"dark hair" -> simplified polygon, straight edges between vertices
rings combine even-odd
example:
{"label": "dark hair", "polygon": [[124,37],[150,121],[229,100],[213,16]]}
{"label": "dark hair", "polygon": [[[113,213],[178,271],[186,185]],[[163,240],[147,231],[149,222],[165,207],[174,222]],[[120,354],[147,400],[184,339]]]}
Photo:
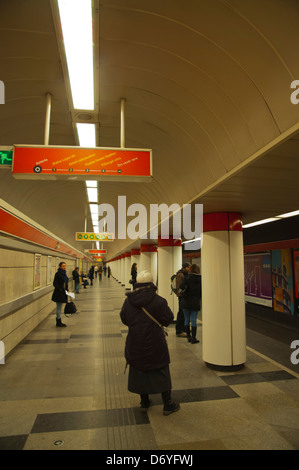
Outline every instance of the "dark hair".
{"label": "dark hair", "polygon": [[65,261],[63,261],[59,263],[59,268],[61,268],[62,264],[66,264]]}
{"label": "dark hair", "polygon": [[131,269],[131,275],[133,271],[137,271],[136,270],[137,263],[133,263]]}
{"label": "dark hair", "polygon": [[197,264],[192,264],[189,272],[191,273],[195,273],[200,274],[200,272],[199,268]]}

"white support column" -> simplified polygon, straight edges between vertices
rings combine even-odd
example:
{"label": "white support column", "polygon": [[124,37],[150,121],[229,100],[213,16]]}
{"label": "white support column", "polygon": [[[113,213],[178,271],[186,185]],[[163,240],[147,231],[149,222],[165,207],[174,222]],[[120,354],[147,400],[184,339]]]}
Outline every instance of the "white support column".
{"label": "white support column", "polygon": [[120,281],[122,286],[125,286],[125,253],[122,253],[120,259]]}
{"label": "white support column", "polygon": [[131,289],[131,285],[129,282],[130,278],[131,278],[130,274],[131,270],[131,252],[126,252],[125,255],[125,287],[128,291],[129,290]]}
{"label": "white support column", "polygon": [[243,367],[246,360],[245,298],[244,277],[243,240],[242,224],[240,214],[224,212],[204,214],[201,256],[202,282],[202,310],[203,332],[203,359],[210,367],[237,369]]}
{"label": "white support column", "polygon": [[153,276],[153,281],[155,285],[157,281],[157,248],[155,245],[145,244],[141,244],[140,249],[140,271],[145,270],[150,271]]}
{"label": "white support column", "polygon": [[153,281],[155,285],[157,285],[158,273],[158,258],[157,247],[155,247],[155,249],[151,254],[151,272],[153,277]]}
{"label": "white support column", "polygon": [[178,271],[181,267],[182,263],[182,253],[181,240],[177,240],[170,237],[167,239],[158,238],[158,293],[167,300],[168,304],[174,315],[176,315],[178,308],[178,304],[177,297],[172,293],[171,288],[171,279],[172,275]]}

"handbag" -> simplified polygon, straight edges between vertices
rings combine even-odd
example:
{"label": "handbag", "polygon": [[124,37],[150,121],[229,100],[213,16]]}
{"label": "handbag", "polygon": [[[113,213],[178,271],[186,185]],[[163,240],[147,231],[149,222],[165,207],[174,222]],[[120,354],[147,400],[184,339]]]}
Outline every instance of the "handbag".
{"label": "handbag", "polygon": [[162,325],[151,315],[150,314],[144,307],[141,307],[144,312],[161,328],[163,332],[165,337],[169,335],[168,334],[164,326]]}
{"label": "handbag", "polygon": [[72,301],[66,303],[64,311],[65,316],[71,316],[77,312],[77,309],[75,303]]}

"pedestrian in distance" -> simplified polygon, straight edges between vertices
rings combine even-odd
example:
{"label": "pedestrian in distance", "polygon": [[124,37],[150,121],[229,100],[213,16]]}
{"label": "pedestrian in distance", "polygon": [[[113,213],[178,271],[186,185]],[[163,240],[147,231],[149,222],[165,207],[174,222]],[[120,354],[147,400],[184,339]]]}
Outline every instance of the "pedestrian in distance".
{"label": "pedestrian in distance", "polygon": [[94,272],[94,266],[91,266],[89,272],[90,285],[93,286]]}
{"label": "pedestrian in distance", "polygon": [[169,367],[170,357],[163,327],[169,326],[173,318],[173,314],[164,298],[157,294],[157,288],[153,283],[153,275],[147,271],[143,271],[137,275],[137,281],[133,290],[126,293],[126,297],[120,313],[121,321],[129,327],[125,347],[125,355],[126,361],[129,366],[128,390],[141,396],[141,410],[146,412],[152,403],[149,398],[150,394],[161,393],[163,402],[163,414],[168,415],[179,410],[180,405],[172,401],[171,392],[172,387]]}
{"label": "pedestrian in distance", "polygon": [[76,267],[74,271],[73,269],[72,276],[73,274],[73,278],[75,285],[75,291],[78,295],[79,292],[80,284],[79,267]]}
{"label": "pedestrian in distance", "polygon": [[137,273],[137,263],[133,263],[131,269],[131,280],[129,281],[132,286],[133,286],[133,290],[134,288],[135,283],[136,285]]}
{"label": "pedestrian in distance", "polygon": [[103,270],[102,266],[99,266],[98,272],[99,276],[99,281],[102,281],[102,276]]}
{"label": "pedestrian in distance", "polygon": [[66,325],[61,322],[61,317],[62,305],[67,302],[67,296],[66,291],[68,291],[68,284],[69,280],[66,273],[66,262],[60,262],[59,267],[56,273],[53,281],[54,291],[52,295],[52,301],[56,302],[56,327],[66,327]]}
{"label": "pedestrian in distance", "polygon": [[[192,264],[189,272],[187,276],[183,281],[180,287],[181,291],[182,298],[181,303],[181,307],[183,311],[185,320],[185,328],[187,335],[188,341],[193,344],[200,342],[196,337],[197,329],[197,319],[198,313],[201,307],[201,277],[200,273],[199,268],[196,264]],[[190,330],[190,322],[191,324],[191,333]]]}

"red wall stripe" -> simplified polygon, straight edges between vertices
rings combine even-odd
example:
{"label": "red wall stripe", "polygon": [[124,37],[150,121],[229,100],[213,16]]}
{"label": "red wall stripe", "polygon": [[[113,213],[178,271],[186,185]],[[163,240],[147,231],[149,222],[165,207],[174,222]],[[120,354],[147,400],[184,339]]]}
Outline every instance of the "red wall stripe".
{"label": "red wall stripe", "polygon": [[46,247],[58,252],[62,252],[71,256],[83,259],[89,259],[70,247],[42,232],[28,223],[20,219],[14,215],[0,208],[0,231],[18,238],[29,241],[34,244]]}

